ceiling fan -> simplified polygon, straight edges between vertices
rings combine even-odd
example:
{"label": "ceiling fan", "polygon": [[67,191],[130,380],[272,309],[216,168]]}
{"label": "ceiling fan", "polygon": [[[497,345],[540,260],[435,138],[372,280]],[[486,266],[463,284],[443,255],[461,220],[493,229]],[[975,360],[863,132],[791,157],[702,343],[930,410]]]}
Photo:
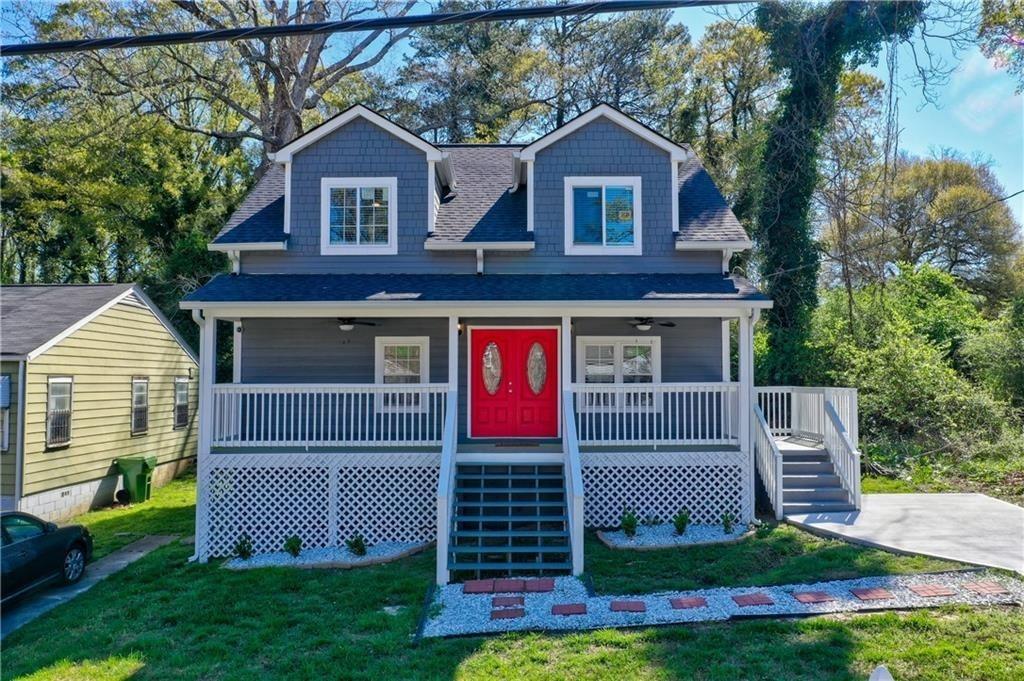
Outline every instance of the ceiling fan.
{"label": "ceiling fan", "polygon": [[356,325],[371,326],[377,326],[377,322],[359,320],[351,318],[337,318],[338,328],[342,331],[352,331]]}
{"label": "ceiling fan", "polygon": [[667,327],[675,327],[676,323],[672,321],[663,321],[655,322],[654,318],[646,317],[636,317],[630,324],[639,331],[649,331],[656,322],[658,326]]}

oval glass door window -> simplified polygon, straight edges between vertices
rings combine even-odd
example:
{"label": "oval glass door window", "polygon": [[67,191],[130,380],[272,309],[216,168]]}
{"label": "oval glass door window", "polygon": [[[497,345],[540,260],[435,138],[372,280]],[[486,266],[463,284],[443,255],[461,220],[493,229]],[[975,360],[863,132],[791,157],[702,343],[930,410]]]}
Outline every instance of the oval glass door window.
{"label": "oval glass door window", "polygon": [[502,359],[498,346],[492,341],[487,344],[482,355],[482,371],[484,386],[488,394],[495,395],[500,387],[502,375]]}
{"label": "oval glass door window", "polygon": [[531,347],[528,355],[527,368],[527,373],[528,383],[532,392],[537,396],[541,393],[546,383],[547,373],[547,365],[546,354],[543,348],[539,342],[534,342]]}

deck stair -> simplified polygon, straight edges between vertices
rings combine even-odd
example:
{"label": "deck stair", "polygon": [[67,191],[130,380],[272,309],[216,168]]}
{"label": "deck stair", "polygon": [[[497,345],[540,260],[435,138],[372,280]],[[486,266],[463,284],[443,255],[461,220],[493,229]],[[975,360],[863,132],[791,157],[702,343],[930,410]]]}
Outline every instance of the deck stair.
{"label": "deck stair", "polygon": [[454,513],[449,548],[449,564],[456,577],[489,577],[519,574],[568,574],[571,570],[571,552],[563,471],[560,464],[488,463],[473,464],[467,463],[456,466]]}
{"label": "deck stair", "polygon": [[852,511],[856,508],[850,501],[848,492],[843,488],[827,450],[818,442],[787,437],[777,442],[783,458],[783,510],[785,515]]}

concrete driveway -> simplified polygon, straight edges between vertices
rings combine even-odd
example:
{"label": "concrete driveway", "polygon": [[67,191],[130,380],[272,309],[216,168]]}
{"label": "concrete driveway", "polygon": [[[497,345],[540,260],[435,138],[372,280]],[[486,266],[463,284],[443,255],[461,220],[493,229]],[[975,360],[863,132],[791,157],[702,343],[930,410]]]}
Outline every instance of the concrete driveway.
{"label": "concrete driveway", "polygon": [[905,552],[1012,570],[1024,574],[1024,508],[981,494],[966,493],[962,494],[863,494],[861,511],[791,515],[785,518],[791,523],[815,533],[834,536],[857,543]]}

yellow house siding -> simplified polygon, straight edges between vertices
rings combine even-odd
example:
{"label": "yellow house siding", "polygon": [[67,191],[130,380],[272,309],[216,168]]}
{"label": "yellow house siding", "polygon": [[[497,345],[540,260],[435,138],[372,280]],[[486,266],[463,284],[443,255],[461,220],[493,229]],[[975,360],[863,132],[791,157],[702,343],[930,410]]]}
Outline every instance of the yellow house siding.
{"label": "yellow house siding", "polygon": [[[26,379],[26,401],[29,406],[25,420],[26,450],[23,494],[27,495],[97,479],[118,472],[113,462],[119,455],[155,455],[160,465],[196,455],[197,444],[196,406],[198,385],[196,365],[154,315],[148,309],[126,300],[112,307],[28,363]],[[45,441],[47,393],[47,378],[51,376],[73,376],[71,442],[66,446],[47,449]],[[145,434],[131,435],[132,377],[149,378],[149,423]],[[188,377],[191,371],[189,386],[189,422],[184,429],[173,428],[174,377]]]}
{"label": "yellow house siding", "polygon": [[19,361],[5,361],[0,363],[0,373],[9,377],[10,383],[10,408],[7,414],[7,448],[0,452],[0,493],[4,496],[13,496],[15,492],[17,454],[19,391]]}

